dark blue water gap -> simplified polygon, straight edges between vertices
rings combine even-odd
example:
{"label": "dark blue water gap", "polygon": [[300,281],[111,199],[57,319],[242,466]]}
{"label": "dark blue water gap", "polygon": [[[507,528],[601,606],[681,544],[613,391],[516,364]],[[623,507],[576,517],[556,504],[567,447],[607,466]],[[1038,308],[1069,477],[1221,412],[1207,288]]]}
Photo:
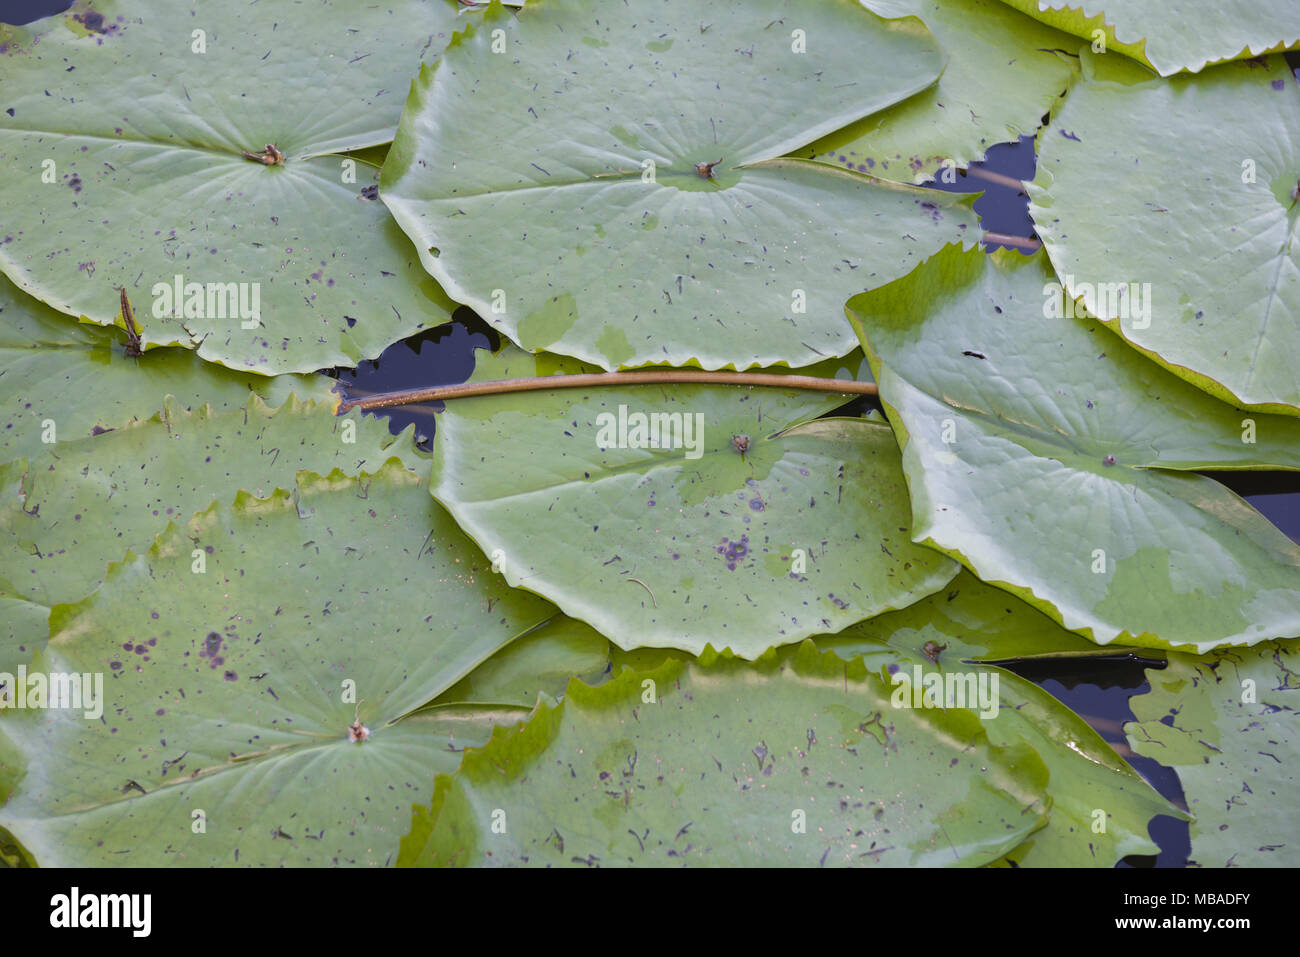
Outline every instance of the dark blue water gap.
{"label": "dark blue water gap", "polygon": [[[322,370],[340,381],[349,397],[361,397],[372,392],[384,392],[458,384],[467,380],[473,371],[476,349],[498,350],[501,342],[499,335],[471,309],[460,306],[453,315],[453,321],[421,332],[386,348],[376,360],[364,360],[354,369],[343,368]],[[443,408],[442,401],[382,409],[364,414],[386,417],[390,431],[397,434],[413,423],[416,427],[417,445],[429,451],[435,431],[435,414]]]}
{"label": "dark blue water gap", "polygon": [[72,0],[4,0],[0,7],[0,23],[15,25],[23,25],[45,17],[63,12],[72,6]]}

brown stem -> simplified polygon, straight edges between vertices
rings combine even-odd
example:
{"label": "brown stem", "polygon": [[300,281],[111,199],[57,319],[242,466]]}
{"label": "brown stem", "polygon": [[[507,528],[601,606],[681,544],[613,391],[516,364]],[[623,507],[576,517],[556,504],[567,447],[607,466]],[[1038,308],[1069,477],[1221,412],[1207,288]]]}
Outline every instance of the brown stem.
{"label": "brown stem", "polygon": [[857,395],[877,395],[877,386],[873,383],[799,375],[693,370],[650,370],[619,372],[546,376],[472,383],[380,393],[343,401],[337,409],[340,415],[354,408],[373,409],[432,401],[483,395],[558,389],[658,384],[717,384],[799,389]]}
{"label": "brown stem", "polygon": [[976,167],[970,167],[965,171],[969,175],[1015,189],[1022,192],[1025,187],[1024,182],[1013,177]]}
{"label": "brown stem", "polygon": [[1041,241],[1035,238],[1020,237],[994,232],[984,232],[982,239],[984,243],[995,243],[1007,246],[1014,246],[1030,250],[1036,250],[1042,247]]}

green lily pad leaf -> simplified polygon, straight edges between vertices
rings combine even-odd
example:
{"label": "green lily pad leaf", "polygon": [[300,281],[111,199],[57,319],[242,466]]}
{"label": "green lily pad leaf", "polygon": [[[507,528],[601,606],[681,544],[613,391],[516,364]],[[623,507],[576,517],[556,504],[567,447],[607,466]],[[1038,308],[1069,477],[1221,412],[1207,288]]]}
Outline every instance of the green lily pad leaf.
{"label": "green lily pad leaf", "polygon": [[525,725],[495,731],[487,748],[468,750],[458,774],[437,778],[432,805],[402,846],[399,864],[735,866],[973,866],[993,861],[1043,826],[1048,812],[1047,769],[1032,748],[992,746],[977,718],[964,709],[893,709],[888,687],[859,662],[846,662],[807,643],[752,664],[710,654],[695,662],[675,656],[651,672],[626,671],[595,689],[574,680],[560,705],[541,705]]}
{"label": "green lily pad leaf", "polygon": [[0,668],[0,672],[13,673],[20,665],[30,663],[33,654],[44,646],[49,635],[48,624],[50,606],[19,597],[0,594]]}
{"label": "green lily pad leaf", "polygon": [[[441,414],[435,439],[432,492],[514,585],[539,593],[621,646],[675,647],[698,654],[709,644],[752,660],[773,646],[840,629],[863,618],[902,607],[945,586],[958,565],[910,541],[906,490],[892,435],[884,424],[860,419],[814,417],[842,403],[845,397],[770,388],[752,389],[726,385],[648,385],[458,398]],[[493,379],[535,374],[538,360],[512,348],[479,359],[474,378]],[[651,447],[650,422],[663,425]]]}
{"label": "green lily pad leaf", "polygon": [[1036,131],[1077,68],[1070,55],[1079,44],[1076,39],[1024,17],[997,0],[861,0],[867,8],[884,17],[919,16],[931,30],[950,59],[938,83],[899,104],[820,139],[803,153],[820,161],[898,181],[921,183],[937,178],[945,166],[965,167],[984,158],[989,147]]}
{"label": "green lily pad leaf", "polygon": [[486,660],[438,699],[443,703],[477,703],[508,704],[529,708],[536,704],[539,693],[554,699],[561,696],[573,676],[588,682],[595,681],[609,669],[609,642],[587,624],[562,615],[558,615],[533,633],[521,637]]}
{"label": "green lily pad leaf", "polygon": [[[49,635],[48,620],[50,607],[22,596],[14,585],[4,577],[17,571],[15,561],[7,561],[0,568],[0,672],[14,672],[17,667],[30,662],[33,654],[44,646]],[[16,501],[21,491],[22,476],[9,473],[0,473],[0,501]],[[3,735],[0,734],[0,804],[3,800]]]}
{"label": "green lily pad leaf", "polygon": [[[3,726],[0,726],[0,808],[7,802],[14,789],[26,771],[26,760],[21,751],[4,732]],[[0,827],[0,855],[4,855],[3,846],[13,836]],[[16,678],[18,672],[16,667],[12,670],[1,664],[0,668]],[[4,684],[8,685],[7,678]]]}
{"label": "green lily pad leaf", "polygon": [[1199,72],[1208,64],[1300,47],[1300,18],[1291,0],[1222,0],[1210,5],[1191,0],[1048,0],[1002,0],[1009,5],[1049,25],[1090,41],[1097,52],[1116,51],[1147,65],[1164,77],[1182,71]]}
{"label": "green lily pad leaf", "polygon": [[844,656],[867,654],[873,668],[877,667],[872,655],[886,645],[917,656],[924,653],[928,642],[942,649],[945,660],[974,662],[1114,656],[1128,649],[1099,645],[1074,632],[1064,629],[1048,615],[1004,590],[984,583],[964,567],[946,587],[906,608],[880,615],[853,625],[832,637],[817,637],[818,646]]}
{"label": "green lily pad leaf", "polygon": [[419,250],[424,267],[451,293],[524,348],[568,354],[607,369],[659,363],[716,368],[782,364],[800,366],[847,353],[856,345],[840,314],[847,296],[900,276],[948,241],[977,242],[977,221],[967,198],[915,189],[780,156],[928,86],[943,65],[937,45],[918,20],[883,21],[849,0],[752,0],[739,7],[719,0],[657,9],[589,0],[557,0],[509,14],[496,5],[451,42],[437,68],[422,68],[382,173],[380,195]]}
{"label": "green lily pad leaf", "polygon": [[9,868],[28,868],[36,866],[34,862],[13,836],[4,829],[0,827],[0,869]]}
{"label": "green lily pad leaf", "polygon": [[1042,756],[1050,771],[1049,793],[1053,805],[1048,823],[996,863],[1024,867],[1112,867],[1128,855],[1157,855],[1161,849],[1150,836],[1149,826],[1154,816],[1163,815],[1186,821],[1188,815],[1159,794],[1087,722],[1037,685],[1003,670],[1000,691],[1003,707],[997,720],[984,722],[991,742],[999,745],[1028,744]]}
{"label": "green lily pad leaf", "polygon": [[[232,506],[214,505],[184,525],[170,525],[147,553],[113,566],[102,589],[78,604],[54,609],[55,631],[41,670],[96,675],[103,679],[102,720],[87,720],[83,710],[50,707],[36,724],[3,722],[28,760],[27,772],[0,818],[44,866],[382,865],[393,861],[415,804],[427,804],[432,794],[430,771],[454,771],[464,745],[482,742],[494,720],[518,720],[519,708],[413,712],[512,639],[554,613],[547,603],[506,586],[453,524],[429,499],[423,480],[394,462],[365,480],[361,497],[354,476],[301,474],[294,495],[279,490],[262,500],[241,492]],[[213,548],[205,577],[193,574],[190,554],[195,546]]]}
{"label": "green lily pad leaf", "polygon": [[1191,864],[1209,867],[1293,867],[1300,863],[1300,841],[1296,837],[1297,794],[1300,789],[1300,736],[1296,713],[1300,712],[1300,641],[1291,640],[1217,652],[1205,659],[1172,653],[1166,670],[1148,669],[1151,691],[1130,701],[1137,722],[1125,726],[1133,750],[1177,770],[1194,821],[1190,824]]}
{"label": "green lily pad leaf", "polygon": [[0,589],[47,606],[79,600],[99,585],[109,562],[119,560],[128,548],[142,552],[170,521],[180,521],[216,501],[230,501],[241,488],[259,496],[292,486],[295,473],[303,468],[326,473],[336,467],[356,476],[363,470],[376,471],[388,458],[398,457],[406,467],[426,475],[429,461],[412,444],[413,427],[395,439],[382,422],[353,413],[335,418],[331,404],[289,402],[273,411],[254,394],[242,411],[220,414],[204,406],[191,414],[169,399],[163,413],[97,437],[63,442],[40,456],[0,465],[0,577],[8,586]]}
{"label": "green lily pad leaf", "polygon": [[1115,655],[1116,649],[1098,647],[1007,592],[982,583],[965,569],[945,590],[904,609],[856,625],[835,636],[816,638],[818,646],[844,657],[860,656],[868,668],[910,688],[925,688],[926,675],[938,672],[944,681],[954,680],[954,704],[978,713],[992,742],[1002,746],[1023,744],[1036,750],[1050,769],[1051,814],[1047,823],[999,862],[1026,866],[1110,867],[1129,854],[1158,854],[1159,847],[1149,838],[1148,823],[1158,813],[1186,820],[1187,815],[1158,794],[1086,721],[1037,685],[1009,671],[979,663],[985,661]]}
{"label": "green lily pad leaf", "polygon": [[346,155],[362,161],[375,170],[367,184],[369,185],[377,183],[379,176],[378,172],[385,162],[391,143],[385,143],[374,146],[348,151]]}
{"label": "green lily pad leaf", "polygon": [[[272,4],[217,5],[199,12],[159,0],[141,5],[97,0],[70,15],[0,32],[5,89],[0,121],[0,201],[7,213],[0,235],[0,269],[25,291],[66,313],[111,326],[118,313],[118,286],[127,288],[147,345],[183,345],[225,366],[268,374],[352,365],[419,329],[446,321],[453,305],[419,266],[406,240],[381,205],[360,192],[374,173],[353,158],[329,154],[391,140],[408,76],[423,56],[436,56],[457,22],[457,5],[449,0],[400,0],[364,14],[339,0],[323,0],[286,30],[283,10]],[[269,165],[258,157],[270,143],[283,157],[283,165]]]}
{"label": "green lily pad leaf", "polygon": [[[1295,343],[1300,340],[1300,205],[1295,196],[1300,177],[1300,90],[1282,57],[1227,65],[1200,76],[1134,83],[1093,80],[1077,84],[1041,141],[1038,175],[1029,187],[1031,217],[1067,292],[1150,358],[1221,399],[1254,410],[1300,415],[1300,368],[1294,360]],[[1195,182],[1167,175],[1170,169],[1195,170]],[[1122,255],[1114,247],[1116,234],[1125,237]]]}
{"label": "green lily pad leaf", "polygon": [[1062,296],[1043,255],[967,253],[953,247],[887,288],[849,300],[848,312],[860,334],[901,449],[911,497],[914,539],[952,555],[983,579],[1022,598],[1096,643],[1205,650],[1224,644],[1248,644],[1300,632],[1300,549],[1241,498],[1191,469],[1300,468],[1300,421],[1288,416],[1244,415],[1142,358],[1093,319],[1061,316]]}
{"label": "green lily pad leaf", "polygon": [[282,405],[291,393],[304,400],[328,400],[335,380],[323,375],[270,377],[232,372],[202,361],[189,350],[157,349],[138,359],[124,357],[115,334],[89,324],[80,324],[17,291],[7,279],[0,275],[0,380],[7,397],[0,418],[0,462],[40,455],[54,441],[91,436],[92,432],[117,428],[161,411],[166,394],[190,408],[206,403],[219,412],[245,407],[251,389],[273,406]]}

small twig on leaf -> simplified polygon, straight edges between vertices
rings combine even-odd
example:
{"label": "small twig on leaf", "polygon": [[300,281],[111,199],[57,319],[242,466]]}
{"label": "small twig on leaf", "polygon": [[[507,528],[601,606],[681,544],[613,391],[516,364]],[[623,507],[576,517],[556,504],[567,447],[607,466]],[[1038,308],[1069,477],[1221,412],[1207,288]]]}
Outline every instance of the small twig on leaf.
{"label": "small twig on leaf", "polygon": [[257,152],[241,151],[243,158],[261,163],[270,166],[285,166],[285,158],[282,152],[273,144],[267,144],[264,149]]}
{"label": "small twig on leaf", "polygon": [[142,340],[132,307],[124,287],[119,287],[121,313],[126,329],[128,341],[123,347],[124,355],[134,358],[142,356],[143,352]]}
{"label": "small twig on leaf", "polygon": [[646,590],[650,595],[654,607],[657,608],[657,602],[653,592],[648,585],[639,579],[635,578],[628,578],[627,583],[636,583]]}

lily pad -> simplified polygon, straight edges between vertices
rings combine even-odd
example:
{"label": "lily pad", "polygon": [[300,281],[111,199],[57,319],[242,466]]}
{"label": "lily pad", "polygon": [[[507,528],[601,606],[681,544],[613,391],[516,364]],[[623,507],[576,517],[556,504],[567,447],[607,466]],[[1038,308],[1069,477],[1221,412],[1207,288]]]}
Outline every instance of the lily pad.
{"label": "lily pad", "polygon": [[1138,753],[1176,769],[1194,819],[1191,825],[1191,864],[1209,867],[1293,867],[1300,863],[1300,845],[1295,826],[1300,788],[1300,725],[1300,641],[1291,640],[1217,652],[1206,659],[1170,654],[1167,670],[1148,670],[1151,692],[1131,700],[1136,722],[1126,726],[1130,746]]}
{"label": "lily pad", "polygon": [[[381,865],[392,862],[415,805],[431,799],[430,771],[453,771],[464,745],[483,741],[494,720],[516,720],[515,708],[412,713],[502,646],[554,612],[545,602],[511,589],[489,572],[477,550],[431,502],[420,478],[394,463],[366,479],[362,498],[354,476],[300,474],[295,496],[278,490],[264,500],[240,493],[232,507],[214,505],[184,525],[171,524],[147,553],[113,566],[104,587],[80,604],[58,608],[43,671],[99,674],[104,678],[103,721],[86,719],[80,710],[48,708],[36,723],[4,721],[5,730],[29,760],[26,774],[0,818],[43,866]],[[192,574],[190,553],[196,542],[213,548],[206,580]]]}
{"label": "lily pad", "polygon": [[[17,667],[31,662],[33,654],[44,645],[48,637],[49,606],[13,595],[0,592],[0,672],[13,673]],[[6,583],[0,586],[6,592],[10,590]]]}
{"label": "lily pad", "polygon": [[1189,816],[1164,798],[1083,719],[1035,684],[1005,671],[999,689],[1004,706],[997,720],[984,722],[991,742],[999,745],[1026,744],[1035,748],[1050,769],[1049,791],[1053,806],[1048,824],[1008,853],[998,864],[1022,867],[1113,867],[1127,855],[1157,855],[1160,849],[1150,834],[1150,824],[1157,814],[1184,821]]}
{"label": "lily pad", "polygon": [[119,560],[128,548],[141,551],[172,521],[180,521],[216,501],[230,501],[241,488],[259,496],[292,486],[296,472],[303,469],[327,472],[337,467],[355,476],[363,470],[375,471],[390,458],[399,458],[406,467],[427,475],[428,459],[414,448],[411,427],[399,437],[391,436],[383,423],[355,412],[335,418],[331,404],[290,402],[274,411],[254,395],[243,410],[218,415],[206,406],[190,414],[169,400],[161,414],[100,436],[65,442],[33,459],[19,459],[0,467],[0,580],[7,581],[9,592],[47,606],[79,600],[99,585],[109,562]]}
{"label": "lily pad", "polygon": [[1300,203],[1295,199],[1300,176],[1300,89],[1281,56],[1262,61],[1228,64],[1199,76],[1131,83],[1094,78],[1076,85],[1041,140],[1037,179],[1029,186],[1031,218],[1068,293],[1149,357],[1224,401],[1259,411],[1300,415],[1300,366],[1293,360],[1300,337]]}
{"label": "lily pad", "polygon": [[1292,0],[1218,0],[1211,4],[1194,0],[1005,0],[1009,5],[1049,25],[1099,44],[1104,33],[1105,50],[1120,52],[1139,61],[1165,76],[1184,71],[1197,72],[1212,63],[1300,47],[1300,17]]}
{"label": "lily pad", "polygon": [[[1147,832],[1152,817],[1162,814],[1185,821],[1187,814],[1164,799],[1082,718],[1043,689],[1011,671],[990,666],[983,661],[1114,656],[1119,649],[1100,647],[1069,631],[1014,596],[983,583],[965,570],[944,590],[905,609],[855,625],[836,636],[816,639],[819,646],[843,657],[860,656],[868,668],[896,681],[924,688],[925,675],[937,674],[966,683],[960,703],[979,715],[992,742],[1004,746],[1023,744],[1035,749],[1050,769],[1049,792],[1053,802],[1048,822],[999,862],[1026,866],[1112,867],[1128,854],[1156,854],[1159,849]],[[988,691],[988,701],[969,694],[971,676],[976,688]]]}
{"label": "lily pad", "polygon": [[431,807],[414,818],[398,864],[574,866],[972,866],[993,861],[1044,825],[1048,770],[1030,747],[992,747],[977,718],[963,709],[893,709],[888,687],[858,662],[845,662],[806,643],[752,665],[712,654],[691,662],[676,655],[652,672],[625,671],[599,688],[573,681],[562,704],[540,707],[525,725],[496,731],[486,748],[467,751],[459,773],[437,778]]}
{"label": "lily pad", "polygon": [[243,408],[254,390],[271,406],[280,406],[291,393],[303,400],[328,401],[334,381],[325,375],[271,377],[230,371],[198,359],[191,350],[156,349],[137,359],[124,356],[116,334],[93,325],[78,323],[18,291],[9,280],[0,275],[0,384],[6,397],[0,416],[0,462],[38,455],[60,440],[89,437],[92,433],[117,428],[162,411],[164,397],[172,394],[183,407],[192,408],[207,403],[218,413]]}
{"label": "lily pad", "polygon": [[752,0],[740,6],[719,0],[654,8],[589,0],[559,0],[525,8],[516,16],[495,5],[454,39],[435,68],[422,68],[381,175],[381,197],[416,245],[425,268],[451,293],[524,348],[563,353],[608,369],[659,363],[717,368],[783,364],[799,366],[852,351],[853,335],[841,318],[845,298],[899,276],[947,242],[979,238],[969,199],[891,184],[781,155],[927,87],[939,74],[943,61],[933,38],[916,19],[884,21],[849,0]]}
{"label": "lily pad", "polygon": [[557,615],[535,632],[521,637],[480,664],[467,676],[440,696],[440,703],[474,703],[507,704],[530,708],[537,703],[539,693],[554,699],[561,697],[572,676],[590,682],[596,680],[609,669],[609,643],[604,637],[584,623],[563,615]]}
{"label": "lily pad", "polygon": [[4,829],[0,827],[0,869],[7,868],[27,868],[36,866],[18,842]]}
{"label": "lily pad", "polygon": [[955,169],[983,160],[989,147],[1034,132],[1063,92],[1077,66],[1071,55],[1078,45],[1077,39],[1028,19],[997,0],[862,0],[865,7],[886,18],[917,16],[932,30],[949,60],[938,83],[903,102],[824,137],[802,152],[820,161],[902,182],[924,183],[939,176],[946,163]]}
{"label": "lily pad", "polygon": [[[434,449],[432,493],[501,568],[508,582],[541,594],[623,647],[673,647],[699,654],[709,644],[752,660],[776,644],[792,643],[910,603],[945,586],[958,565],[909,541],[907,494],[892,435],[880,421],[815,417],[844,402],[843,396],[731,385],[633,386],[456,399],[440,416]],[[489,380],[537,374],[538,360],[512,347],[478,361],[473,378]],[[663,427],[637,431],[639,418]]]}
{"label": "lily pad", "polygon": [[992,662],[1113,656],[1126,652],[1127,648],[1102,647],[1074,632],[1066,630],[1040,610],[1004,590],[984,583],[964,567],[947,586],[907,607],[860,622],[833,636],[817,637],[818,646],[846,657],[855,654],[869,654],[885,645],[913,655],[923,654],[928,641],[942,647],[946,660],[973,662]]}
{"label": "lily pad", "polygon": [[860,334],[901,449],[912,501],[913,539],[956,557],[983,580],[1015,594],[1095,642],[1205,651],[1220,645],[1254,643],[1300,632],[1300,549],[1244,501],[1195,469],[1300,468],[1300,422],[1293,417],[1243,413],[1208,396],[1138,355],[1096,320],[1061,315],[1063,298],[1044,257],[1004,253],[984,256],[952,248],[885,289],[851,299],[847,309]]}
{"label": "lily pad", "polygon": [[[0,28],[0,61],[5,78],[0,124],[0,201],[7,213],[0,239],[0,269],[25,291],[66,313],[110,326],[118,312],[118,286],[131,294],[146,345],[183,345],[222,365],[269,374],[352,365],[416,330],[446,321],[453,305],[422,270],[381,204],[360,195],[370,176],[364,163],[332,154],[390,140],[400,111],[400,95],[422,55],[434,58],[457,23],[457,4],[448,0],[400,0],[364,13],[339,0],[323,0],[290,24],[276,4],[216,5],[197,11],[160,0],[141,4],[96,0],[27,27]],[[283,165],[267,165],[256,157],[270,143],[283,157]]]}

